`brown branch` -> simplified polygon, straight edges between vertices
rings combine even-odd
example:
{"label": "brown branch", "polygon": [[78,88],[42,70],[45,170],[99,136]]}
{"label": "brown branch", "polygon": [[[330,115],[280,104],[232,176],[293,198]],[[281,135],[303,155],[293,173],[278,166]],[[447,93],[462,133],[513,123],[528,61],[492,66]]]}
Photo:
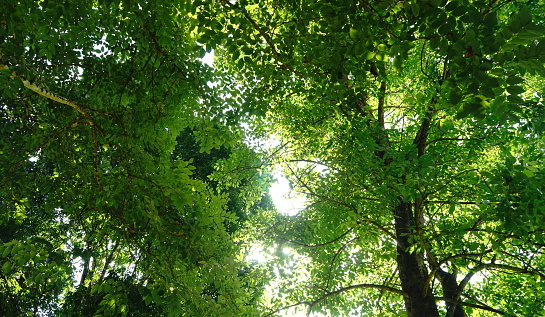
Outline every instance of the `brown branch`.
{"label": "brown branch", "polygon": [[507,270],[519,273],[526,274],[533,276],[538,276],[542,279],[545,279],[545,274],[538,272],[530,271],[524,268],[521,268],[508,265],[492,263],[482,263],[476,267],[470,270],[470,271],[464,278],[460,283],[458,287],[458,297],[463,291],[463,290],[473,276],[475,274],[483,270],[491,268],[496,269]]}
{"label": "brown branch", "polygon": [[307,301],[302,301],[300,302],[279,308],[265,315],[263,315],[263,317],[267,317],[272,316],[278,313],[283,310],[298,306],[303,305],[311,306],[312,303]]}
{"label": "brown branch", "polygon": [[462,175],[469,172],[474,171],[478,171],[478,169],[473,169],[467,170],[460,172],[454,176],[439,188],[427,194],[427,196],[430,196],[444,189],[449,184],[457,178]]}
{"label": "brown branch", "polygon": [[436,299],[445,301],[450,302],[456,305],[472,307],[490,311],[497,313],[501,315],[507,315],[504,312],[497,310],[485,305],[478,305],[462,302],[459,301],[459,298],[462,294],[463,290],[475,273],[476,274],[478,272],[488,268],[493,268],[512,271],[520,273],[527,274],[534,276],[538,276],[543,279],[545,276],[544,274],[527,270],[527,269],[515,267],[509,265],[499,264],[493,263],[493,259],[491,263],[481,263],[476,267],[470,270],[470,271],[464,278],[460,283],[457,290],[457,296],[455,299],[445,298],[436,298]]}
{"label": "brown branch", "polygon": [[[8,172],[0,180],[0,190],[4,190],[8,185],[10,180],[15,174],[19,168],[22,164],[24,162],[29,159],[26,157],[14,163],[8,168]],[[58,129],[52,135],[47,138],[47,140],[31,149],[28,153],[33,153],[42,148],[46,146],[52,140],[58,137],[62,131],[67,129],[71,127],[77,126],[77,122],[73,122],[63,127]]]}
{"label": "brown branch", "polygon": [[357,289],[366,288],[377,289],[390,292],[401,295],[401,296],[405,297],[409,296],[406,293],[401,290],[391,287],[383,285],[373,284],[356,284],[358,285],[353,285],[339,289],[335,291],[331,292],[312,302],[313,304],[311,305],[315,305],[320,302],[328,298],[350,290]]}
{"label": "brown branch", "polygon": [[161,227],[161,229],[173,235],[177,236],[182,237],[182,238],[187,240],[188,238],[187,236],[182,233],[177,233],[173,232],[170,230],[163,227]]}
{"label": "brown branch", "polygon": [[295,35],[289,35],[278,33],[272,33],[270,34],[280,36],[282,37],[295,39],[294,38],[312,37],[327,37],[326,35],[318,34],[305,34],[299,35],[293,36]]}
{"label": "brown branch", "polygon": [[344,237],[351,232],[354,228],[350,228],[342,234],[336,238],[327,242],[323,243],[310,245],[298,242],[280,237],[283,241],[298,245],[299,246],[307,248],[313,248],[325,246],[336,242],[343,238]]}
{"label": "brown branch", "polygon": [[140,179],[141,180],[152,184],[155,188],[159,189],[162,194],[164,195],[164,188],[158,184],[151,180],[139,176],[132,174],[127,168],[127,176],[130,178]]}
{"label": "brown branch", "polygon": [[426,114],[424,119],[413,141],[413,145],[416,145],[418,153],[418,157],[420,157],[424,154],[426,146],[429,128],[430,128],[431,120],[431,111],[428,111]]}
{"label": "brown branch", "polygon": [[325,163],[313,160],[305,159],[291,159],[284,162],[288,162],[292,163],[295,162],[310,163],[327,167],[327,168],[331,168],[326,164],[328,163]]}
{"label": "brown branch", "polygon": [[95,177],[98,185],[101,186],[100,183],[100,176],[98,166],[98,143],[97,138],[96,131],[94,126],[91,126],[91,129],[93,141],[93,149],[94,165]]}
{"label": "brown branch", "polygon": [[431,283],[431,282],[438,272],[438,269],[439,271],[441,265],[444,264],[449,261],[457,258],[476,257],[482,256],[493,252],[492,250],[488,250],[480,253],[459,254],[452,256],[450,256],[436,263],[434,263],[434,267],[431,270],[426,281],[424,290],[426,293],[428,288]]}
{"label": "brown branch", "polygon": [[267,156],[265,160],[266,161],[272,160],[276,155],[288,145],[292,142],[289,141],[282,144],[270,154],[268,155]]}
{"label": "brown branch", "polygon": [[339,289],[335,291],[330,292],[317,299],[313,301],[302,301],[288,306],[282,307],[274,311],[263,316],[264,317],[268,317],[273,315],[283,310],[284,310],[301,305],[306,305],[310,308],[323,301],[328,298],[332,297],[349,290],[358,289],[378,289],[383,291],[387,291],[393,293],[398,294],[404,297],[409,296],[401,290],[391,287],[383,285],[373,284],[359,284],[357,285],[353,285]]}
{"label": "brown branch", "polygon": [[[11,79],[17,78],[21,80],[26,88],[27,88],[38,94],[56,102],[67,105],[73,108],[87,119],[88,123],[90,126],[93,140],[94,158],[94,163],[95,177],[98,184],[100,183],[100,179],[98,167],[98,143],[97,139],[96,130],[98,130],[103,134],[105,134],[104,130],[99,127],[95,123],[93,119],[87,112],[84,107],[77,104],[67,99],[55,95],[38,87],[24,78],[18,75],[14,72],[12,72]],[[9,72],[9,67],[1,63],[0,64],[0,70],[8,70]]]}
{"label": "brown branch", "polygon": [[320,195],[316,193],[294,172],[292,168],[288,166],[288,168],[296,178],[299,184],[308,190],[310,195],[317,197],[325,201],[327,201],[346,208],[351,210],[355,212],[357,214],[359,213],[357,209],[354,207],[347,204],[343,202],[337,201],[327,197]]}
{"label": "brown branch", "polygon": [[427,204],[451,204],[456,203],[454,204],[469,205],[477,205],[477,202],[461,201],[435,201],[427,200],[422,203]]}
{"label": "brown branch", "polygon": [[335,253],[332,259],[331,259],[327,275],[327,280],[326,284],[325,289],[329,289],[329,285],[331,281],[331,276],[333,268],[333,265],[340,253],[349,245],[353,242],[359,239],[359,236],[355,237],[356,238],[351,239],[342,245]]}
{"label": "brown branch", "polygon": [[[276,49],[276,48],[268,36],[255,21],[249,15],[246,11],[241,8],[237,6],[236,6],[244,16],[247,19],[263,38],[267,43],[271,49],[274,55],[278,58],[280,58],[280,55]],[[235,7],[235,5],[231,3],[227,0],[220,0],[229,6],[230,7]]]}
{"label": "brown branch", "polygon": [[382,81],[380,85],[379,95],[378,104],[378,115],[377,113],[379,126],[383,131],[385,129],[384,108],[385,101],[386,95],[386,81]]}
{"label": "brown branch", "polygon": [[432,77],[424,71],[423,65],[424,53],[425,46],[426,42],[423,42],[420,54],[420,61],[419,63],[421,72],[427,77],[427,78],[432,79]]}
{"label": "brown branch", "polygon": [[[384,28],[388,34],[397,39],[401,39],[401,37],[394,34],[386,27],[387,23],[384,19],[382,15],[370,4],[366,1],[362,0],[359,1],[361,2],[366,6],[376,13],[379,18],[380,22],[381,20],[381,25],[385,26]],[[365,10],[364,11],[365,13]]]}
{"label": "brown branch", "polygon": [[386,229],[383,225],[381,225],[375,221],[366,216],[365,215],[365,219],[358,219],[357,222],[359,225],[360,221],[364,221],[365,222],[373,225],[385,233],[391,238],[394,240],[396,239],[395,235],[391,232]]}
{"label": "brown branch", "polygon": [[[389,231],[381,225],[375,221],[369,218],[362,215],[356,208],[345,203],[340,201],[334,200],[325,196],[320,195],[314,192],[295,172],[288,166],[288,168],[296,178],[298,182],[302,187],[306,188],[309,194],[322,200],[328,202],[335,204],[339,206],[344,207],[351,210],[363,219],[358,219],[358,225],[362,221],[373,225],[379,229],[384,232],[390,237],[395,240],[395,235]],[[371,198],[364,198],[367,200],[377,201],[375,199]]]}
{"label": "brown branch", "polygon": [[484,305],[480,305],[464,302],[443,297],[435,297],[435,300],[439,301],[443,301],[451,303],[458,305],[475,308],[479,309],[493,312],[503,316],[504,315],[508,315],[508,314],[502,311]]}

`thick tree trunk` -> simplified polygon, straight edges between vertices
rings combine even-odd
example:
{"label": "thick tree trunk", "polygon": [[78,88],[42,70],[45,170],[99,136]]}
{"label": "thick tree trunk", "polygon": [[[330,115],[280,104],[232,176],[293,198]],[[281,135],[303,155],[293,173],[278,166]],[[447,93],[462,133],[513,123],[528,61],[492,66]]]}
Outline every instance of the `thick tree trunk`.
{"label": "thick tree trunk", "polygon": [[438,317],[439,315],[435,301],[431,289],[427,287],[428,273],[424,260],[424,255],[421,251],[411,253],[409,248],[416,242],[413,235],[416,223],[411,204],[400,199],[400,202],[395,211],[395,221],[397,245],[397,250],[398,254],[397,259],[399,275],[403,291],[408,295],[405,299],[405,305],[408,317]]}

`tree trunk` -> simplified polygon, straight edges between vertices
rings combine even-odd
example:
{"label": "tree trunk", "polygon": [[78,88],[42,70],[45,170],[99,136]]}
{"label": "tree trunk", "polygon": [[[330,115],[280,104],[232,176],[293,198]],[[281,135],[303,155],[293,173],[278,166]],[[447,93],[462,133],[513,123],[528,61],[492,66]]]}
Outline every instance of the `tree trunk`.
{"label": "tree trunk", "polygon": [[[458,291],[458,284],[456,280],[456,274],[447,272],[441,269],[442,268],[437,268],[437,272],[436,275],[441,283],[443,291],[443,296],[451,299],[455,301],[459,300]],[[465,311],[461,305],[457,305],[453,303],[447,302],[446,303],[447,312],[446,317],[466,317]]]}
{"label": "tree trunk", "polygon": [[397,247],[398,254],[397,259],[399,273],[402,289],[408,296],[405,299],[405,305],[408,317],[434,317],[439,315],[435,301],[431,289],[427,287],[428,271],[425,265],[423,252],[415,250],[411,253],[409,248],[416,243],[413,233],[416,223],[411,204],[400,199],[400,202],[395,211],[395,220]]}

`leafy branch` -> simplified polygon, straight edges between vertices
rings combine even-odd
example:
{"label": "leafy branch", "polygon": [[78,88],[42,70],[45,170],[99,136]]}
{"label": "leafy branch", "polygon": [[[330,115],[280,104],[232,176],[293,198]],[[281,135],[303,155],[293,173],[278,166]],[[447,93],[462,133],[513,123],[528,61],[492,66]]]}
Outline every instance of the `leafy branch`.
{"label": "leafy branch", "polygon": [[302,77],[302,75],[296,71],[291,67],[281,61],[281,55],[277,50],[275,46],[268,35],[257,23],[248,13],[245,9],[241,7],[237,4],[233,4],[227,0],[220,0],[224,3],[229,7],[233,7],[237,8],[252,25],[254,28],[260,35],[271,49],[271,50],[280,63],[280,66],[290,71],[300,77]]}
{"label": "leafy branch", "polygon": [[327,276],[325,289],[329,289],[329,285],[332,279],[332,274],[334,262],[335,262],[337,258],[344,249],[353,242],[359,239],[360,237],[358,236],[356,237],[351,239],[347,241],[341,246],[339,248],[335,253],[333,257],[330,262],[328,271],[326,275]]}
{"label": "leafy branch", "polygon": [[[15,72],[12,72],[11,79],[17,78],[20,79],[25,87],[40,95],[57,102],[63,104],[67,105],[73,108],[78,112],[84,116],[89,122],[91,126],[95,126],[94,120],[92,118],[85,110],[83,107],[71,101],[53,94],[40,88],[34,84],[22,77],[17,75]],[[8,66],[4,64],[0,63],[0,70],[5,70],[9,71],[10,70]]]}
{"label": "leafy branch", "polygon": [[[291,172],[296,178],[299,184],[307,190],[309,195],[319,198],[324,201],[329,202],[348,209],[359,215],[361,217],[358,221],[358,223],[363,222],[371,224],[387,234],[387,235],[393,239],[395,239],[395,235],[384,227],[374,220],[364,215],[362,215],[360,211],[355,207],[341,201],[335,200],[317,193],[305,182],[294,172],[292,168],[288,166]],[[362,198],[366,200],[376,201],[376,199],[372,198]]]}

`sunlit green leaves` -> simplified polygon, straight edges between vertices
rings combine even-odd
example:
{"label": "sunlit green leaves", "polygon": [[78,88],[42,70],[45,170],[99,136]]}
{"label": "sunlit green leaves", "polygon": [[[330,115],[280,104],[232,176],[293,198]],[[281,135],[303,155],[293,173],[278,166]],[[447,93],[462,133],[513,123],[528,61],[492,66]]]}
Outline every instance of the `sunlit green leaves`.
{"label": "sunlit green leaves", "polygon": [[[199,127],[201,144],[205,152],[215,147],[229,146],[240,141],[240,134],[234,133],[212,135],[213,127],[226,122],[221,96],[226,94],[208,86],[207,81],[214,81],[212,70],[197,60],[206,52],[194,41],[194,16],[176,16],[174,12],[196,12],[196,5],[180,9],[176,3],[164,3],[160,6],[144,3],[128,6],[103,2],[93,5],[65,6],[59,10],[45,1],[40,7],[20,5],[17,10],[26,10],[25,19],[18,19],[5,34],[17,34],[1,44],[2,62],[37,85],[85,106],[78,111],[24,90],[20,77],[10,78],[10,72],[1,75],[6,88],[1,101],[7,115],[2,117],[3,152],[2,185],[2,227],[11,228],[2,238],[2,242],[34,236],[50,237],[55,249],[44,253],[39,245],[24,244],[2,250],[6,254],[1,263],[6,275],[16,273],[26,295],[18,295],[18,288],[1,288],[24,309],[27,302],[54,315],[53,309],[60,309],[64,315],[83,315],[90,313],[125,315],[130,311],[149,312],[141,306],[154,304],[162,308],[149,313],[156,316],[167,307],[172,315],[183,314],[182,309],[192,315],[227,315],[224,310],[237,310],[227,301],[219,307],[211,298],[202,298],[198,290],[184,301],[177,295],[178,306],[172,299],[159,297],[152,303],[141,298],[130,298],[131,290],[144,288],[151,279],[163,285],[167,281],[181,290],[189,291],[185,282],[205,283],[221,272],[209,268],[201,274],[198,264],[214,258],[240,258],[229,234],[235,231],[237,218],[226,207],[228,196],[212,190],[201,180],[192,178],[192,167],[182,160],[172,164],[170,155],[179,132],[186,126]],[[232,302],[245,303],[246,297],[240,289],[237,274],[238,261],[221,263],[225,270],[219,279],[227,283],[218,286],[217,295],[231,294]],[[200,37],[209,52],[221,39],[221,23],[210,19]],[[63,267],[71,267],[71,260],[90,271],[82,275],[79,288],[75,290],[69,274]],[[49,294],[38,291],[51,277],[56,281]],[[19,39],[24,39],[27,53],[13,49]],[[252,189],[252,201],[258,200],[262,190]],[[21,208],[11,211],[10,201],[21,202]],[[89,294],[87,288],[91,284],[104,286]],[[57,302],[61,291],[67,299],[63,307]],[[251,202],[239,207],[238,213],[243,215]],[[44,300],[38,303],[31,298],[43,296]],[[46,259],[56,264],[40,265]],[[114,287],[112,280],[117,276],[120,280]],[[48,309],[49,303],[57,303],[57,307]],[[59,12],[63,18],[50,18]],[[28,161],[29,156],[35,156],[37,161]],[[32,266],[37,274],[27,271]],[[21,315],[14,310],[9,315]]]}
{"label": "sunlit green leaves", "polygon": [[[98,1],[93,4],[4,2],[0,15],[2,62],[22,77],[3,71],[0,77],[2,113],[1,119],[0,233],[1,296],[14,299],[8,316],[38,307],[51,315],[128,315],[136,310],[143,316],[252,316],[273,312],[296,303],[318,302],[311,309],[331,315],[365,314],[386,316],[402,314],[404,298],[398,293],[360,286],[370,284],[402,290],[398,259],[399,239],[407,237],[411,256],[422,256],[423,268],[438,267],[462,275],[483,264],[484,279],[465,287],[462,300],[474,305],[489,305],[512,315],[541,314],[540,295],[530,296],[532,290],[544,288],[532,275],[543,270],[541,225],[544,220],[542,138],[545,46],[541,7],[510,2],[492,6],[484,1],[427,1],[233,2],[138,2],[126,4]],[[309,205],[296,216],[285,216],[269,210],[263,196],[270,180],[266,171],[277,165],[283,167],[294,189],[306,197]],[[270,262],[259,267],[242,264],[243,249],[256,243],[270,248]],[[79,111],[25,90],[21,77],[80,105]],[[398,235],[394,226],[400,201],[411,205],[415,225]],[[77,259],[87,271],[75,289],[70,268]],[[282,140],[278,148],[244,135],[248,131],[255,136]],[[215,69],[205,66],[197,59],[215,50]],[[443,296],[439,282],[423,275],[435,297]],[[510,306],[503,300],[515,291],[529,294]]]}
{"label": "sunlit green leaves", "polygon": [[[428,217],[436,217],[429,225],[434,228],[425,242],[442,255],[460,253],[462,249],[472,252],[485,252],[492,247],[478,230],[468,233],[482,212],[478,205],[489,211],[498,205],[486,193],[495,188],[476,171],[490,165],[478,157],[496,157],[482,149],[495,144],[519,144],[511,137],[513,122],[518,122],[527,104],[526,76],[540,72],[540,66],[530,64],[539,59],[530,36],[539,37],[526,9],[517,8],[517,14],[506,14],[509,10],[489,10],[486,4],[463,1],[434,1],[433,6],[418,2],[369,4],[372,8],[359,16],[351,14],[356,9],[347,4],[316,7],[317,12],[327,14],[344,12],[351,17],[343,32],[336,33],[335,21],[309,22],[287,7],[272,13],[257,9],[252,17],[270,25],[296,24],[289,27],[297,33],[278,32],[270,35],[279,50],[302,56],[302,65],[291,57],[287,66],[276,69],[274,64],[251,65],[254,72],[288,87],[270,98],[268,129],[288,140],[290,148],[283,163],[318,159],[326,163],[329,174],[321,174],[308,166],[289,164],[289,171],[295,185],[312,200],[311,208],[292,220],[279,222],[280,236],[311,245],[313,235],[305,235],[303,229],[312,232],[316,227],[324,235],[339,237],[349,245],[349,238],[343,239],[343,230],[372,231],[364,215],[371,215],[375,225],[386,223],[396,199],[430,199],[425,208]],[[332,275],[343,265],[354,268],[343,274],[356,278],[373,280],[374,275],[347,264],[350,251],[324,245],[320,253],[302,248],[297,251],[314,259],[312,281],[327,286],[327,272]],[[387,132],[382,139],[374,128],[380,111],[381,81],[386,84]],[[426,118],[432,118],[424,157],[416,162],[415,145]],[[388,244],[387,228],[373,236],[362,234],[362,246]],[[492,217],[485,217],[492,222],[486,228],[505,229],[504,222]],[[389,266],[395,257],[385,250],[384,265]],[[527,178],[534,172],[530,168],[518,171]],[[289,305],[290,301],[277,298],[272,304]],[[455,265],[468,269],[466,260],[458,260]],[[419,244],[413,244],[414,255],[423,251]],[[404,25],[395,24],[396,19],[407,21]],[[379,275],[384,272],[376,268],[373,273]],[[302,301],[301,297],[294,297],[291,302]],[[241,81],[252,79],[241,74]],[[311,299],[319,295],[306,292]],[[332,261],[328,254],[337,254]],[[334,279],[345,281],[340,275]],[[349,298],[347,293],[338,297]]]}

